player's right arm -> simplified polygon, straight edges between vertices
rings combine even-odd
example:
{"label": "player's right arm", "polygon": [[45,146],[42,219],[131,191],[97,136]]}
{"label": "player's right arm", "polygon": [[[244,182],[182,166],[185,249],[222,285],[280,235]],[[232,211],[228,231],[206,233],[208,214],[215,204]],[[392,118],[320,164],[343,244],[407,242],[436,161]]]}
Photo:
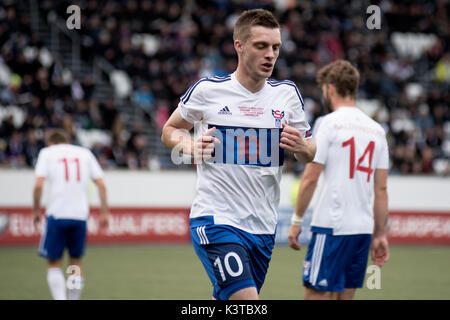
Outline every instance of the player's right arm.
{"label": "player's right arm", "polygon": [[[294,214],[298,221],[301,221],[314,194],[315,189],[321,173],[324,167],[323,165],[315,162],[312,162],[307,164],[301,179],[297,199],[296,206]],[[297,223],[291,223],[288,235],[288,243],[291,248],[295,250],[300,250],[301,246],[298,242],[298,237],[301,231],[301,225]]]}
{"label": "player's right arm", "polygon": [[376,169],[374,176],[374,230],[371,249],[371,255],[372,259],[376,265],[381,267],[389,258],[389,251],[387,235],[388,205],[387,181],[388,173],[388,169]]}
{"label": "player's right arm", "polygon": [[298,242],[298,237],[301,231],[300,223],[294,224],[295,220],[300,221],[307,209],[313,196],[316,187],[321,173],[325,166],[328,155],[328,151],[330,143],[330,130],[328,129],[328,125],[324,118],[319,118],[316,122],[313,132],[313,136],[316,141],[316,150],[314,156],[313,162],[307,164],[302,176],[297,198],[296,206],[288,235],[288,240],[289,246],[295,250],[300,250],[300,245]]}
{"label": "player's right arm", "polygon": [[172,150],[180,152],[184,154],[194,156],[194,160],[198,160],[210,158],[214,150],[214,143],[221,143],[218,139],[211,136],[215,129],[215,127],[209,129],[195,140],[192,139],[189,131],[194,127],[194,123],[203,121],[204,111],[205,105],[203,93],[206,82],[201,79],[191,86],[181,98],[177,108],[172,114],[164,126],[162,132],[161,140],[165,146]]}
{"label": "player's right arm", "polygon": [[189,132],[193,127],[194,125],[186,120],[182,118],[178,107],[172,114],[164,126],[162,132],[161,140],[165,146],[171,149],[178,145],[181,149],[184,154],[193,154],[193,150],[194,144]]}
{"label": "player's right arm", "polygon": [[188,131],[193,128],[193,124],[182,117],[178,107],[172,114],[164,126],[162,132],[161,141],[170,149],[177,147],[183,154],[194,155],[195,158],[204,159],[210,158],[214,150],[214,143],[220,143],[220,140],[210,135],[215,131],[215,127],[209,129],[194,141]]}
{"label": "player's right arm", "polygon": [[37,229],[40,222],[40,204],[43,188],[43,186],[45,179],[48,175],[48,169],[47,156],[48,152],[44,147],[39,153],[35,168],[35,174],[36,178],[35,183],[33,190],[33,220],[35,228]]}

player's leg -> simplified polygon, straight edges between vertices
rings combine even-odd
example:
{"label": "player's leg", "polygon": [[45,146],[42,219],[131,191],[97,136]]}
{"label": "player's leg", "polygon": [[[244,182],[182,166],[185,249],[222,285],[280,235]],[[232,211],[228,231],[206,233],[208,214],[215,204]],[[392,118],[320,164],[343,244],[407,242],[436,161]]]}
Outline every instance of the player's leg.
{"label": "player's leg", "polygon": [[351,239],[351,251],[353,252],[352,259],[351,263],[347,267],[345,273],[345,288],[344,292],[340,293],[338,297],[339,300],[353,300],[357,289],[363,286],[366,270],[371,241],[371,235],[367,234],[359,234],[348,237]]}
{"label": "player's leg", "polygon": [[76,274],[82,276],[82,258],[78,257],[69,257],[69,266],[73,266],[73,272],[68,272],[71,274]]}
{"label": "player's leg", "polygon": [[249,287],[247,288],[246,288],[239,290],[231,295],[229,298],[229,300],[259,300],[259,296],[256,287]]}
{"label": "player's leg", "polygon": [[304,286],[304,300],[331,300],[334,298],[332,294],[332,292],[326,291],[322,291]]}
{"label": "player's leg", "polygon": [[85,221],[71,220],[67,222],[70,226],[69,231],[67,234],[67,242],[69,250],[69,256],[70,254],[68,271],[69,275],[67,282],[67,296],[69,300],[79,300],[83,289],[85,281],[82,272],[82,257],[84,253],[87,229]]}
{"label": "player's leg", "polygon": [[[248,274],[248,278],[252,278],[251,286],[245,287],[236,291],[229,296],[229,300],[259,300],[259,292],[262,287],[266,276],[274,245],[274,235],[256,235],[231,227],[227,227],[231,232],[239,238],[239,245],[227,250],[228,252],[224,257],[226,271],[236,277],[235,284],[230,285],[231,288],[239,286],[246,283],[247,278],[243,277],[239,281],[239,271],[248,269],[249,272],[243,271],[242,275]],[[239,265],[239,260],[246,265],[243,267]],[[222,291],[231,290],[227,288]],[[230,292],[235,291],[233,288]]]}
{"label": "player's leg", "polygon": [[314,232],[305,258],[303,270],[304,300],[311,300],[338,299],[338,293],[343,292],[345,288],[345,268],[351,260],[351,255],[349,259],[349,249],[345,242],[346,238],[342,236],[333,236],[329,230],[321,227],[320,231]]}
{"label": "player's leg", "polygon": [[344,289],[344,291],[342,292],[320,291],[312,288],[304,287],[304,300],[353,300],[356,289],[350,288]]}
{"label": "player's leg", "polygon": [[47,282],[49,286],[52,296],[54,300],[66,300],[66,283],[64,275],[61,264],[62,259],[47,259]]}
{"label": "player's leg", "polygon": [[250,253],[250,267],[253,279],[255,283],[256,287],[246,288],[244,292],[240,293],[235,298],[233,295],[233,299],[239,299],[238,296],[242,296],[242,294],[246,294],[247,298],[253,300],[259,299],[259,293],[263,285],[269,266],[275,242],[275,235],[256,235],[241,231],[238,232],[244,245]]}
{"label": "player's leg", "polygon": [[234,228],[227,226],[208,225],[204,226],[200,225],[191,225],[191,237],[194,248],[204,267],[213,286],[213,298],[218,300],[239,299],[257,299],[257,286],[253,277],[249,253],[242,242]]}
{"label": "player's leg", "polygon": [[233,299],[258,299],[252,291],[257,293],[256,285],[251,272],[249,255],[246,249],[241,244],[235,243],[220,243],[216,244],[211,244],[202,246],[205,258],[202,260],[206,262],[207,270],[214,287],[213,297],[222,300],[227,300],[233,297]]}
{"label": "player's leg", "polygon": [[64,229],[59,222],[59,221],[50,216],[46,220],[46,224],[41,239],[39,247],[39,254],[43,257],[47,259],[47,282],[49,286],[52,297],[56,300],[66,300],[66,286],[65,279],[61,264],[61,260],[66,243],[65,240]]}
{"label": "player's leg", "polygon": [[356,293],[356,288],[346,288],[343,292],[337,293],[337,300],[352,300],[354,299],[355,291]]}
{"label": "player's leg", "polygon": [[67,271],[69,275],[67,279],[67,296],[68,300],[79,300],[84,286],[84,278],[82,272],[82,259],[78,258],[70,257],[69,260],[69,266]]}

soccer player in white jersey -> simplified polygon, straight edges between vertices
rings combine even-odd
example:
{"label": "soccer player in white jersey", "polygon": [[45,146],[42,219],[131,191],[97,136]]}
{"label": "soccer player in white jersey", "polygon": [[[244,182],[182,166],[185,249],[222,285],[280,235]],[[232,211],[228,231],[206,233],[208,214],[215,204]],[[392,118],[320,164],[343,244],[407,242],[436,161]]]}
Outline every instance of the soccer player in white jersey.
{"label": "soccer player in white jersey", "polygon": [[[302,98],[297,87],[290,81],[269,80],[281,47],[280,26],[271,12],[259,8],[241,13],[234,27],[234,46],[238,56],[238,65],[235,72],[225,77],[204,78],[193,84],[181,98],[178,106],[164,126],[162,140],[165,145],[201,160],[197,167],[198,179],[196,197],[192,205],[190,216],[191,236],[195,251],[202,262],[213,286],[213,299],[258,299],[272,253],[280,192],[280,183],[284,149],[293,152],[296,158],[304,162],[312,161],[315,151],[315,144],[310,137],[310,127],[306,120]],[[188,131],[194,127],[194,123],[199,123],[203,133],[192,140]]]}
{"label": "soccer player in white jersey", "polygon": [[362,287],[364,279],[369,250],[375,265],[381,267],[389,258],[387,234],[388,205],[387,182],[389,160],[387,141],[382,127],[356,107],[355,100],[359,79],[359,72],[347,61],[339,60],[324,67],[318,72],[317,79],[322,91],[325,104],[331,113],[323,117],[314,132],[317,149],[313,162],[307,164],[300,184],[297,202],[288,237],[289,245],[294,249],[299,250],[298,236],[301,230],[300,223],[314,193],[320,175],[323,174],[316,205],[313,209],[311,228],[313,234],[303,266],[304,299],[353,299],[356,289]]}
{"label": "soccer player in white jersey", "polygon": [[[104,229],[108,224],[109,217],[106,192],[102,170],[94,156],[89,149],[69,144],[69,138],[65,131],[58,129],[53,129],[47,134],[47,147],[42,149],[39,154],[35,169],[36,180],[33,193],[33,207],[34,221],[36,228],[40,222],[40,201],[45,179],[49,184],[49,194],[46,206],[46,222],[39,246],[39,254],[47,260],[47,281],[52,295],[55,300],[79,300],[84,283],[84,279],[81,270],[82,255],[84,251],[87,233],[86,221],[89,215],[88,190],[89,181],[93,180],[98,187],[101,204],[100,225]],[[62,253],[67,246],[69,253],[69,266],[68,270],[70,274],[67,283],[67,292],[65,278],[62,268]]]}

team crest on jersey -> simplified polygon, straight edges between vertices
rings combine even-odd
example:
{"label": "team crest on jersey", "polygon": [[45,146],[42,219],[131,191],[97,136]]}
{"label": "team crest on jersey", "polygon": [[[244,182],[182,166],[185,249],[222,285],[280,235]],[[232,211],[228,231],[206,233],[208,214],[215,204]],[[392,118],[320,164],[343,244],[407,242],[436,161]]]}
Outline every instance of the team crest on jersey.
{"label": "team crest on jersey", "polygon": [[285,114],[284,111],[277,110],[273,110],[272,108],[272,114],[275,119],[275,126],[279,128],[283,125],[281,125],[281,120],[283,119]]}
{"label": "team crest on jersey", "polygon": [[309,131],[306,131],[305,136],[305,138],[311,137],[312,135],[312,134],[311,130],[307,130]]}

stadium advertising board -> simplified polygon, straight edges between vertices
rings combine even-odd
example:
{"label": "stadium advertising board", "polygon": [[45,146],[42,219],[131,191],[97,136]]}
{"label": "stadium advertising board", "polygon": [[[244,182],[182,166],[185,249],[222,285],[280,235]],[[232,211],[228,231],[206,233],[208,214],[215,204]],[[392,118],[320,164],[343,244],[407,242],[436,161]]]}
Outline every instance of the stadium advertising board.
{"label": "stadium advertising board", "polygon": [[[101,244],[114,243],[188,243],[190,239],[189,232],[189,220],[188,222],[189,209],[177,208],[111,208],[111,216],[107,230],[101,230],[99,226],[99,213],[98,209],[92,209],[88,222],[88,243],[97,243]],[[44,229],[42,224],[39,229],[34,228],[33,223],[33,218],[30,208],[18,207],[0,207],[0,245],[17,244],[37,244]]]}
{"label": "stadium advertising board", "polygon": [[[389,242],[392,244],[435,244],[450,245],[450,212],[420,211],[390,211],[388,224],[389,236]],[[276,239],[277,243],[282,243],[287,244],[287,238],[292,214],[292,210],[285,209],[280,211],[279,223],[277,227],[277,234]],[[311,237],[310,226],[312,210],[309,208],[305,215],[302,225],[302,231],[299,237],[299,243],[303,245],[308,244]]]}
{"label": "stadium advertising board", "polygon": [[[88,243],[106,244],[111,243],[190,243],[189,226],[189,208],[111,208],[111,217],[109,226],[106,231],[99,229],[99,209],[93,208],[88,223]],[[443,244],[450,245],[450,214],[446,212],[431,212],[391,211],[389,222],[389,238],[391,244]],[[0,245],[38,244],[44,227],[43,224],[37,231],[33,225],[33,219],[30,208],[22,207],[0,207]],[[276,241],[277,244],[287,244],[287,234],[289,229],[292,210],[288,209],[280,210]],[[309,225],[312,210],[308,210],[307,216],[305,216],[302,233],[299,240],[303,245],[307,244],[310,238]]]}

